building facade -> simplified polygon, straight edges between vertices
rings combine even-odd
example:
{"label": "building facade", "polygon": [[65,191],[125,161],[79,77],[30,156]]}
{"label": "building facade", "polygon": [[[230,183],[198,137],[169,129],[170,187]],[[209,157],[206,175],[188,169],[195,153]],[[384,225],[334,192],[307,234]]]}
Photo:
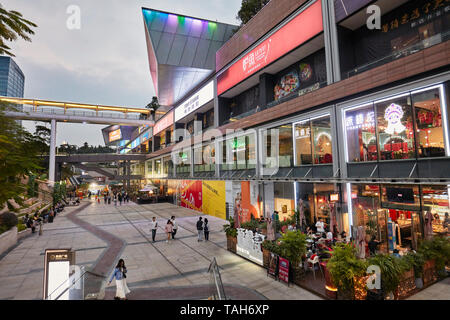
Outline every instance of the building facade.
{"label": "building facade", "polygon": [[[415,249],[419,240],[432,234],[446,234],[448,230],[445,223],[449,215],[450,159],[449,122],[450,44],[448,40],[450,1],[370,1],[272,0],[252,19],[215,52],[215,70],[181,97],[172,101],[172,109],[153,127],[153,146],[140,170],[144,170],[145,180],[136,183],[158,185],[165,194],[172,195],[177,204],[223,218],[238,214],[243,222],[253,217],[270,216],[276,209],[285,220],[298,208],[304,208],[306,223],[313,225],[322,218],[331,230],[355,236],[362,229],[382,243],[381,250],[387,252],[393,248],[392,231],[397,234],[395,246],[401,250]],[[368,5],[376,5],[381,9],[380,28],[369,28]],[[163,81],[156,73],[152,73],[153,81]]]}
{"label": "building facade", "polygon": [[[15,97],[24,98],[24,91],[25,77],[21,69],[11,57],[4,56],[0,56],[0,95],[5,96],[11,97]],[[18,123],[22,123],[19,120]]]}

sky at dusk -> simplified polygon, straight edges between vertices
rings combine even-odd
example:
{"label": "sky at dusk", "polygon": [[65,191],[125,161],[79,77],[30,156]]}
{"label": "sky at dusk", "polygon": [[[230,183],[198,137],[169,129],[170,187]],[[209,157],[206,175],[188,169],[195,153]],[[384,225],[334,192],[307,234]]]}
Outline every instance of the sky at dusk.
{"label": "sky at dusk", "polygon": [[[237,25],[236,15],[240,7],[241,0],[82,0],[0,0],[6,10],[15,10],[21,12],[25,18],[37,24],[31,43],[19,39],[10,45],[16,57],[14,59],[25,74],[25,98],[32,98],[118,106],[143,107],[155,96],[149,69],[145,37],[144,24],[141,11],[142,7],[171,12]],[[76,124],[58,123],[57,138],[58,145],[65,141],[71,144],[82,145],[85,141],[94,145],[105,144],[100,131],[105,125]],[[70,5],[77,5],[81,11],[81,30],[69,30],[65,24],[70,16],[66,11]],[[30,131],[34,131],[35,122],[23,121],[24,126]]]}

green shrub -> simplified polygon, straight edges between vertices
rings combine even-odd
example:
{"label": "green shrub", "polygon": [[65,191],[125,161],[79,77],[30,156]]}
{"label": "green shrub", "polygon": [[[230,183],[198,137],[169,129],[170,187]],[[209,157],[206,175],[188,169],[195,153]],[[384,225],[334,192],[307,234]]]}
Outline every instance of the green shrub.
{"label": "green shrub", "polygon": [[342,292],[347,292],[345,293],[353,292],[354,282],[354,277],[366,275],[367,263],[363,260],[358,259],[356,255],[356,249],[351,244],[339,243],[333,247],[333,254],[327,264],[327,268],[334,284]]}
{"label": "green shrub", "polygon": [[419,252],[408,252],[406,255],[402,256],[401,261],[401,265],[404,272],[409,270],[414,267],[414,270],[415,278],[421,278],[423,275],[423,268],[425,263],[425,259],[421,253]]}
{"label": "green shrub", "polygon": [[264,240],[262,244],[262,247],[267,250],[275,254],[280,255],[281,255],[281,250],[280,246],[277,245],[275,241]]}
{"label": "green shrub", "polygon": [[257,220],[253,220],[252,218],[252,220],[245,222],[241,223],[241,228],[252,230],[254,233],[258,227],[259,229],[259,222]]}
{"label": "green shrub", "polygon": [[26,225],[25,225],[21,223],[20,222],[17,226],[18,230],[18,232],[20,232],[27,229]]}
{"label": "green shrub", "polygon": [[302,233],[303,232],[299,231],[288,231],[282,235],[282,237],[278,240],[281,242],[279,246],[281,252],[281,256],[289,260],[292,265],[297,267],[306,253],[307,248],[306,235]]}
{"label": "green shrub", "polygon": [[389,255],[382,254],[378,254],[368,260],[369,265],[376,265],[380,267],[381,273],[381,285],[384,292],[387,293],[392,292],[396,290],[400,282],[400,278],[404,271],[404,268],[407,268],[407,264],[403,264],[403,269],[399,258]]}
{"label": "green shrub", "polygon": [[0,215],[0,225],[6,227],[6,230],[8,230],[17,225],[18,223],[18,219],[16,215],[14,213],[10,212],[6,212]]}
{"label": "green shrub", "polygon": [[439,236],[435,236],[430,240],[426,240],[421,243],[419,247],[418,252],[422,254],[425,260],[430,260],[434,259],[436,264],[437,271],[442,271],[445,267],[450,261],[450,240],[445,237]]}
{"label": "green shrub", "polygon": [[223,231],[225,231],[226,235],[229,236],[233,237],[237,237],[237,230],[238,229],[234,228],[234,220],[231,216],[228,221],[229,221],[229,224],[227,224],[223,225]]}

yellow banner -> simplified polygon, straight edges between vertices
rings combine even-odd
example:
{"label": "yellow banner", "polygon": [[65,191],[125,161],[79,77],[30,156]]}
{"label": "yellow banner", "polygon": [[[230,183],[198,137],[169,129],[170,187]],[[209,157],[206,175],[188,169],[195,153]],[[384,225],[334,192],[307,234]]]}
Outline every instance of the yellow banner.
{"label": "yellow banner", "polygon": [[202,209],[203,213],[220,218],[226,220],[226,200],[225,181],[202,181],[202,192],[203,198]]}

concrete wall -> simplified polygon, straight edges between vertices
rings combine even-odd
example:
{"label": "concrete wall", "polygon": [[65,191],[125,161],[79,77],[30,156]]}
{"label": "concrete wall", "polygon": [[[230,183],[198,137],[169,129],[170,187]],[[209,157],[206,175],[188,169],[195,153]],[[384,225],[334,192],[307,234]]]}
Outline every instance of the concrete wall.
{"label": "concrete wall", "polygon": [[17,227],[14,227],[8,231],[1,234],[0,235],[0,256],[10,248],[16,244],[18,240],[18,236]]}

